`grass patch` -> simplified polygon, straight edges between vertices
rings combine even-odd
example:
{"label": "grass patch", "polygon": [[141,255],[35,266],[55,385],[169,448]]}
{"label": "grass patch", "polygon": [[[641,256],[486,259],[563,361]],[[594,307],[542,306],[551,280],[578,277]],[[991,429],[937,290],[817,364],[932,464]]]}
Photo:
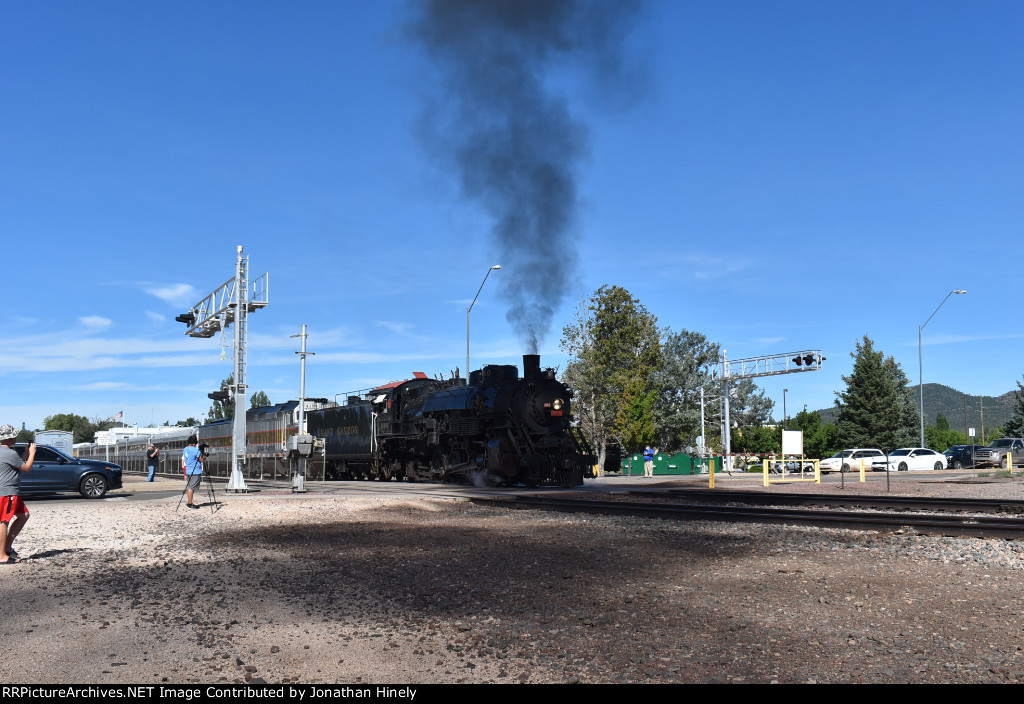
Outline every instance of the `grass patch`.
{"label": "grass patch", "polygon": [[1015,476],[1011,471],[1004,469],[991,472],[979,472],[977,476],[980,477],[1007,478],[1013,478],[1021,475],[1020,469]]}

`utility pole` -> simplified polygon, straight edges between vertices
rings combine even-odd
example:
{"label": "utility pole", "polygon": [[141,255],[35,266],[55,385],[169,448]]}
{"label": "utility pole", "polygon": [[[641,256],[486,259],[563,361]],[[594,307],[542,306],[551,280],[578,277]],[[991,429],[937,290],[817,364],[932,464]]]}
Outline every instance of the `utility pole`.
{"label": "utility pole", "polygon": [[307,331],[307,325],[303,324],[301,334],[290,337],[301,337],[301,350],[295,353],[301,356],[300,369],[300,386],[297,416],[297,435],[292,438],[291,448],[298,457],[295,477],[293,479],[292,491],[298,493],[305,492],[304,481],[305,458],[311,454],[312,448],[312,438],[306,433],[305,414],[305,377],[306,355],[316,355],[306,350]]}

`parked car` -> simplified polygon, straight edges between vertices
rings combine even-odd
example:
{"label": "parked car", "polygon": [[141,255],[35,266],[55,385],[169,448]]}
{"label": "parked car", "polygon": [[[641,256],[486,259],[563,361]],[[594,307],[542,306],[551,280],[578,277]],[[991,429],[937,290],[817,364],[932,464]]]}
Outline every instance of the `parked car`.
{"label": "parked car", "polygon": [[979,467],[1004,465],[1007,452],[1012,454],[1012,461],[1014,465],[1024,464],[1024,440],[1017,438],[1001,438],[991,442],[988,446],[979,448],[975,454],[975,465]]}
{"label": "parked car", "polygon": [[[916,447],[918,448],[901,448],[893,451],[888,455],[888,470],[893,471],[924,470],[941,470],[946,468],[947,460],[945,455],[930,449]],[[885,457],[873,461],[873,471],[885,471],[887,468],[886,464],[887,460]]]}
{"label": "parked car", "polygon": [[839,451],[829,458],[820,460],[819,466],[822,473],[828,473],[834,471],[849,472],[850,470],[859,471],[862,458],[866,469],[871,469],[873,461],[880,457],[884,459],[885,453],[875,448],[855,448]]}
{"label": "parked car", "polygon": [[[32,468],[29,472],[21,474],[21,490],[23,494],[77,491],[87,498],[102,498],[110,489],[118,489],[122,487],[122,469],[118,464],[110,462],[75,458],[47,445],[37,445],[35,457]],[[27,446],[23,443],[15,444],[15,450],[23,457]]]}
{"label": "parked car", "polygon": [[973,468],[975,465],[975,452],[984,446],[976,445],[956,445],[950,447],[943,453],[947,459],[947,467],[952,469]]}

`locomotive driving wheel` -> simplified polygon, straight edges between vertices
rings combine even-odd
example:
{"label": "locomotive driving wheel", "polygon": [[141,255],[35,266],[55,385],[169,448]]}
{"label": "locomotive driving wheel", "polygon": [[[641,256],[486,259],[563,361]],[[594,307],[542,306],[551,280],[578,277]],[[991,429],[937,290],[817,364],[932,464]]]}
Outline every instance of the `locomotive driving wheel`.
{"label": "locomotive driving wheel", "polygon": [[439,447],[434,450],[431,461],[431,470],[432,478],[442,480],[448,475],[451,465],[449,455],[441,448]]}

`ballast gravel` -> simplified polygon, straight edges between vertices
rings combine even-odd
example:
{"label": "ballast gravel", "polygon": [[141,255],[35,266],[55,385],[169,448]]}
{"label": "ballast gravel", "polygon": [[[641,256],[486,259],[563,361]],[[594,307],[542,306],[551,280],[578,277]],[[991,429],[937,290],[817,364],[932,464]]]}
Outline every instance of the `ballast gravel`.
{"label": "ballast gravel", "polygon": [[[465,501],[398,496],[370,497],[264,494],[222,497],[218,509],[176,510],[177,500],[32,503],[32,517],[17,547],[25,562],[0,568],[5,653],[0,659],[0,681],[7,683],[789,683],[1016,682],[1024,679],[1024,542],[933,537],[770,525],[681,522],[482,507]],[[1024,498],[1021,483],[904,485],[899,492],[982,497],[999,491],[1006,498]]]}

